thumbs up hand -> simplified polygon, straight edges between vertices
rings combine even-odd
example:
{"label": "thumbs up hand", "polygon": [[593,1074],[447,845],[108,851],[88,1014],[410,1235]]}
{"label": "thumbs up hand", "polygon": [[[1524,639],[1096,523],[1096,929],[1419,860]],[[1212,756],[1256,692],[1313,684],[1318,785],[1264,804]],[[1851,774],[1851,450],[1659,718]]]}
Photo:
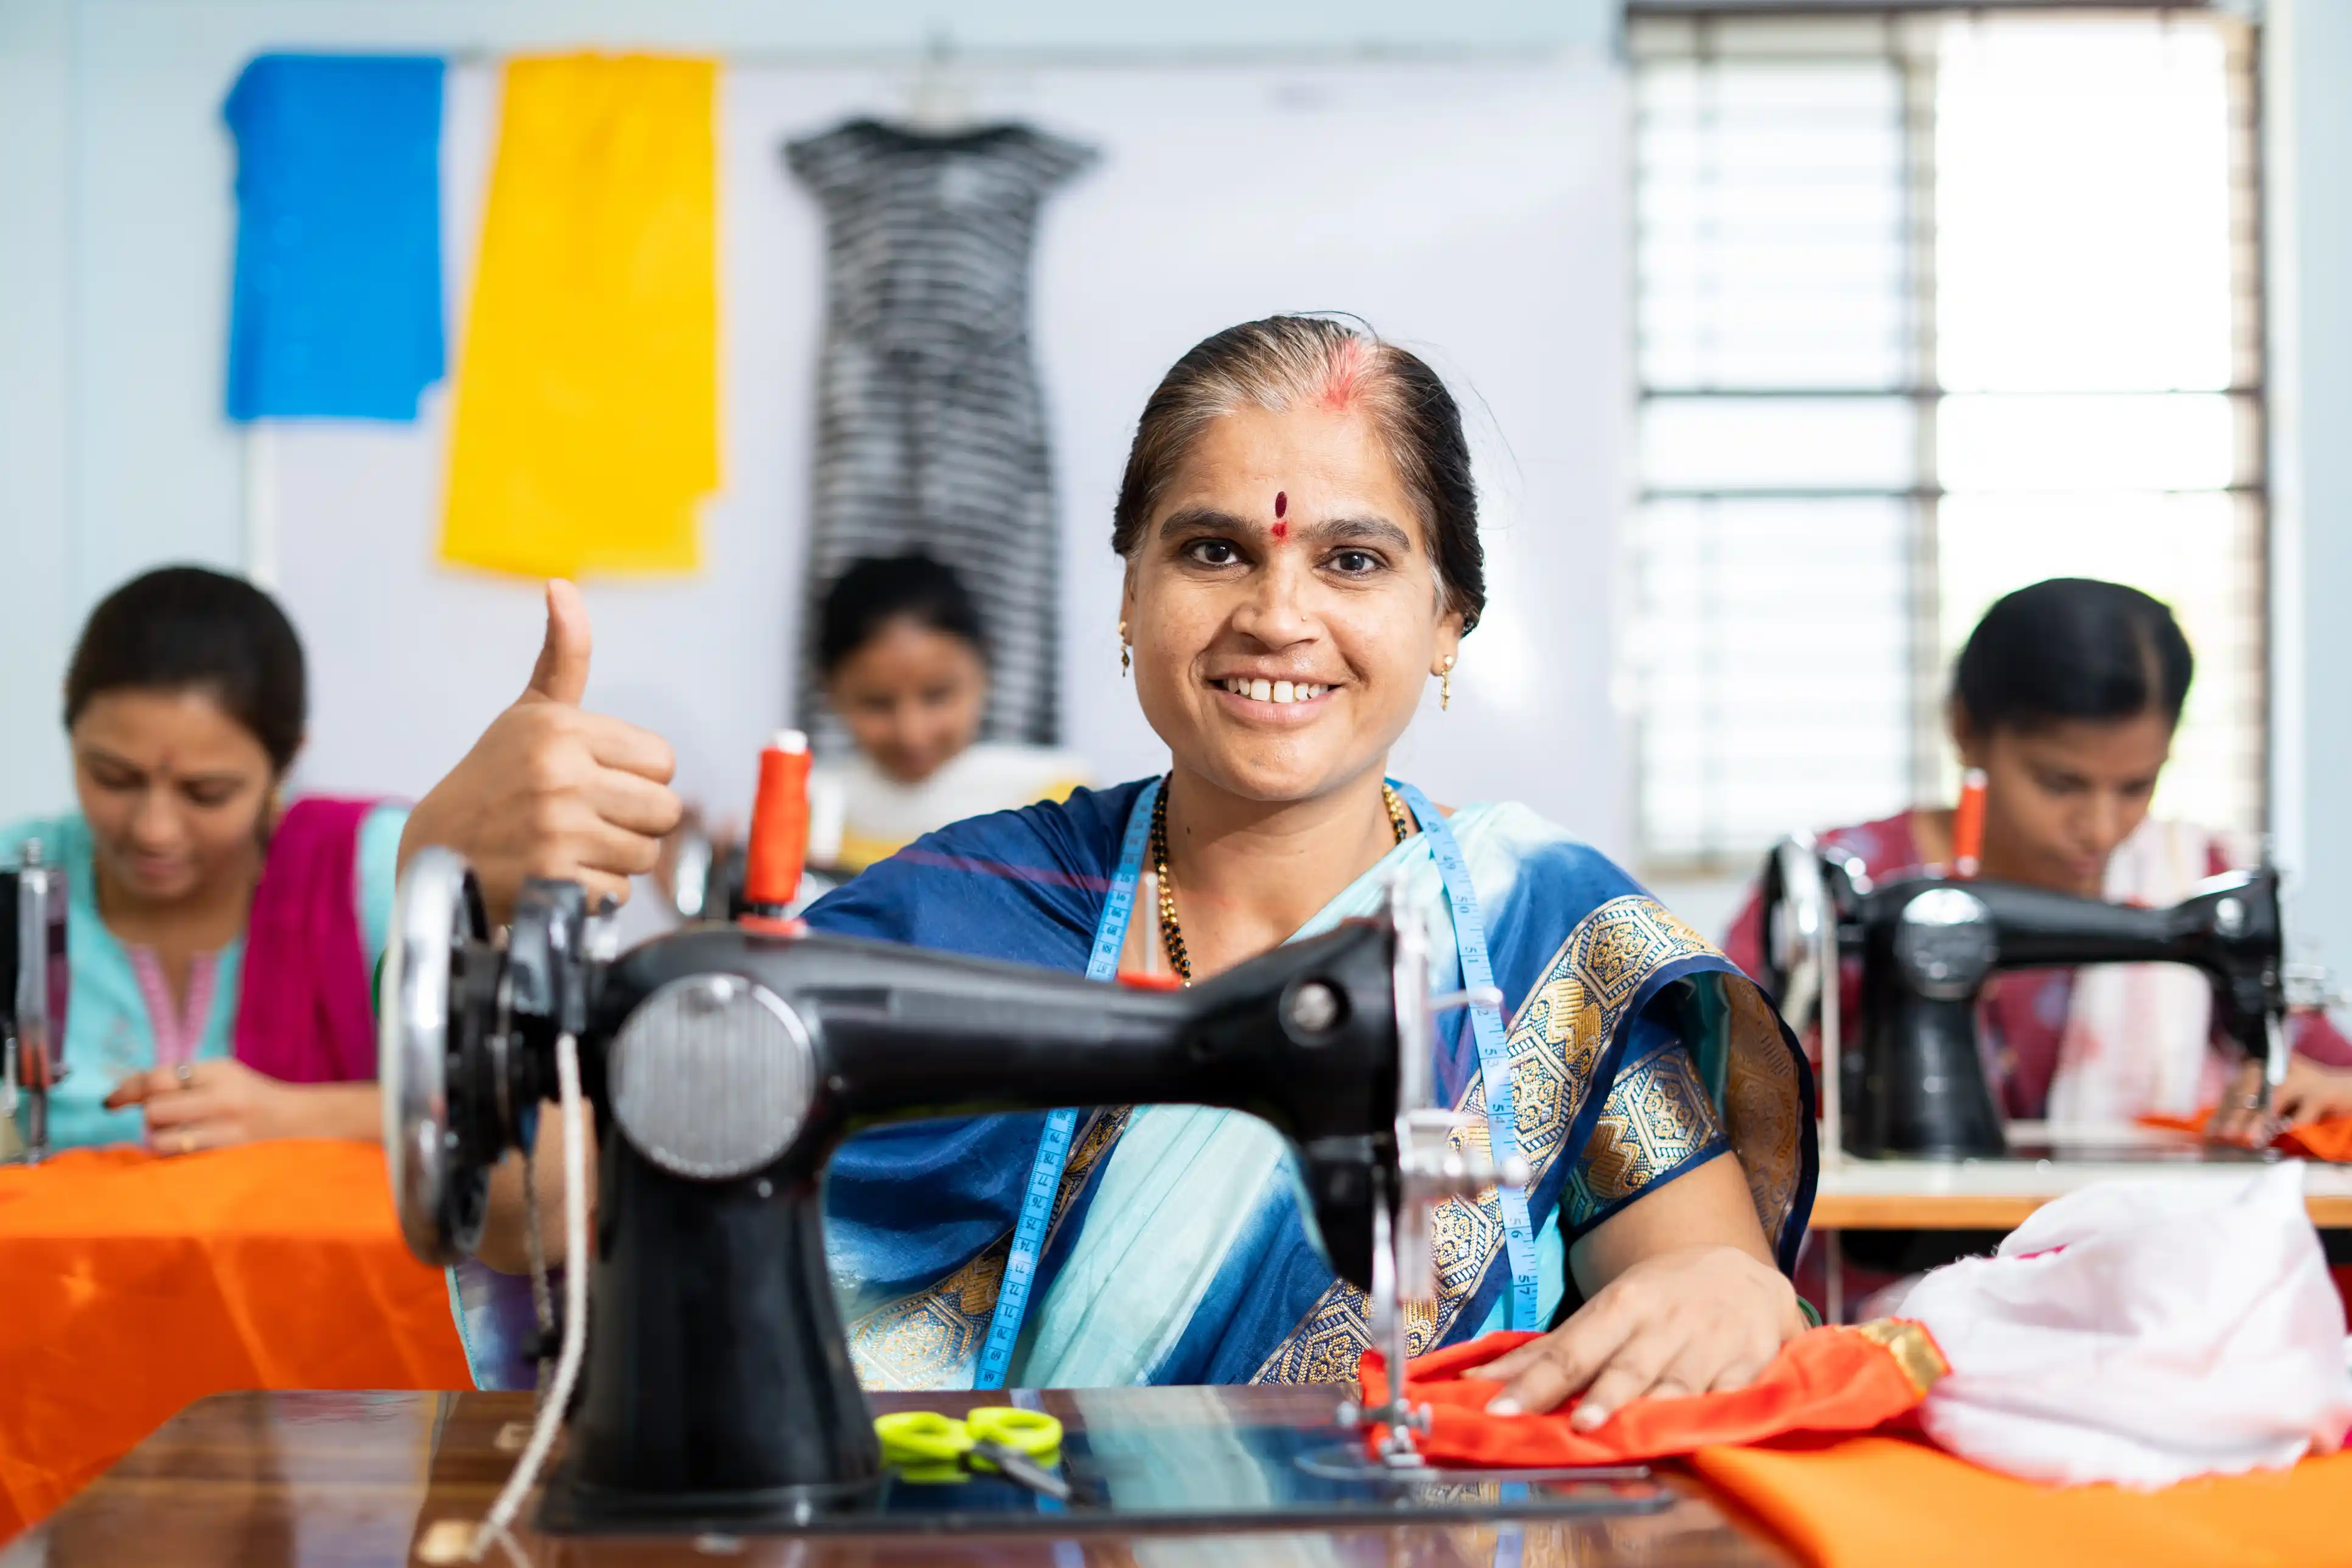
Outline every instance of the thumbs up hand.
{"label": "thumbs up hand", "polygon": [[464,854],[478,876],[492,921],[506,921],[523,880],[536,877],[578,880],[591,899],[626,900],[629,877],[654,869],[663,839],[681,820],[682,803],[667,786],[676,767],[671,747],[651,731],[580,709],[589,672],[591,635],[585,609],[573,584],[557,580],[547,584],[547,632],[530,680],[518,700],[497,718],[459,763],[415,806],[402,838],[401,863],[424,844],[446,845]]}

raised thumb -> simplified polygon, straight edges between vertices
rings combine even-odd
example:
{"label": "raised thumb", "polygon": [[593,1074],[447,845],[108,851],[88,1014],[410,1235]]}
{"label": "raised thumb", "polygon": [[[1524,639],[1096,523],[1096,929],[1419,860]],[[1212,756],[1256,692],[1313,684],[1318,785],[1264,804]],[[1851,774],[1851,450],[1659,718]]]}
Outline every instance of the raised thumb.
{"label": "raised thumb", "polygon": [[542,646],[524,696],[577,707],[583,698],[589,672],[592,644],[591,627],[585,606],[574,584],[556,578],[546,584],[546,625]]}

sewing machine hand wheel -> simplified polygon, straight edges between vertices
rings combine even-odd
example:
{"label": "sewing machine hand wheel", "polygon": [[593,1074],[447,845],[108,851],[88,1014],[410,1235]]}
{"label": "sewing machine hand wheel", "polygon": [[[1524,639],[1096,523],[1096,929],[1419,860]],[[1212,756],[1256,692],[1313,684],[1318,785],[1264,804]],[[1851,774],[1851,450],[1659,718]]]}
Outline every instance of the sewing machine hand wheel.
{"label": "sewing machine hand wheel", "polygon": [[1822,995],[1823,974],[1823,935],[1834,926],[1835,915],[1822,863],[1811,835],[1800,833],[1779,841],[1765,862],[1759,900],[1761,972],[1757,977],[1775,999],[1791,1027],[1801,1029],[1809,1026]]}
{"label": "sewing machine hand wheel", "polygon": [[469,1125],[463,1094],[453,1095],[453,1079],[464,1074],[468,1035],[487,1022],[466,1000],[495,981],[496,962],[478,888],[460,855],[443,847],[418,849],[401,879],[381,976],[379,1056],[384,1142],[395,1205],[405,1242],[418,1258],[445,1264],[474,1251],[484,1222],[489,1170],[497,1156],[481,1157],[481,1129]]}

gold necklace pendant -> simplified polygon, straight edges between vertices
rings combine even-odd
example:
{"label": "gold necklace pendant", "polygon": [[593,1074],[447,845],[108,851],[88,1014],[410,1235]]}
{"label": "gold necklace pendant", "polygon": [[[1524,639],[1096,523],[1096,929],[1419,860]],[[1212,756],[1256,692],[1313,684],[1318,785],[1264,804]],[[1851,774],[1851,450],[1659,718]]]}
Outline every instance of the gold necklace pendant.
{"label": "gold necklace pendant", "polygon": [[[1192,983],[1192,969],[1175,907],[1170,867],[1166,817],[1169,791],[1164,781],[1155,800],[1149,847],[1157,881],[1160,936],[1167,957],[1186,987]],[[1396,790],[1383,780],[1381,794],[1397,845],[1402,845],[1412,834],[1411,817]]]}

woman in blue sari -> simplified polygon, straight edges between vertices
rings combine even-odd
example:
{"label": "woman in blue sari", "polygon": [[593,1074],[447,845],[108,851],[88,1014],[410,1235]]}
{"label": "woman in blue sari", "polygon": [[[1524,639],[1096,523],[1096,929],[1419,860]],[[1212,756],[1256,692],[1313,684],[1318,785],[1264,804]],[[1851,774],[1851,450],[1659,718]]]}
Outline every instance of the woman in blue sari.
{"label": "woman in blue sari", "polygon": [[[1739,1386],[1807,1321],[1787,1278],[1811,1204],[1814,1168],[1810,1081],[1785,1030],[1756,987],[1603,857],[1515,804],[1444,812],[1385,776],[1385,760],[1434,679],[1442,693],[1485,596],[1467,447],[1453,398],[1420,359],[1328,320],[1279,318],[1223,331],[1184,356],[1146,405],[1118,505],[1112,542],[1127,563],[1120,629],[1143,710],[1172,756],[1166,777],[967,821],[919,840],[809,911],[820,928],[1085,972],[1100,938],[1196,978],[1376,906],[1397,877],[1429,916],[1433,991],[1478,978],[1478,925],[1505,1013],[1444,1030],[1436,1064],[1442,1091],[1473,1116],[1471,1139],[1512,1140],[1535,1173],[1523,1197],[1493,1190],[1444,1205],[1433,1227],[1441,1300],[1410,1326],[1416,1351],[1510,1325],[1552,1331],[1502,1361],[1500,1409],[1545,1410],[1580,1392],[1580,1424],[1596,1425],[1626,1398]],[[1071,1126],[1066,1160],[1039,1160],[1045,1116],[1000,1116],[881,1129],[853,1141],[833,1164],[827,1199],[833,1260],[861,1374],[881,1387],[1349,1380],[1369,1337],[1362,1295],[1332,1277],[1303,1223],[1278,1138],[1243,1115],[1155,1106],[1089,1111]],[[494,901],[528,872],[619,878],[650,861],[666,774],[657,741],[584,730],[573,709],[587,655],[574,598],[557,589],[535,689],[415,812],[409,843],[450,842],[487,867]],[[514,1169],[496,1184],[485,1258],[515,1264],[526,1196]],[[496,1361],[516,1291],[469,1289],[467,1326],[478,1361]],[[1160,905],[1107,930],[1108,889],[1139,863],[1160,873]],[[1042,1246],[1009,1268],[1025,1191],[1053,1193]],[[511,781],[520,772],[567,807],[537,834]]]}

